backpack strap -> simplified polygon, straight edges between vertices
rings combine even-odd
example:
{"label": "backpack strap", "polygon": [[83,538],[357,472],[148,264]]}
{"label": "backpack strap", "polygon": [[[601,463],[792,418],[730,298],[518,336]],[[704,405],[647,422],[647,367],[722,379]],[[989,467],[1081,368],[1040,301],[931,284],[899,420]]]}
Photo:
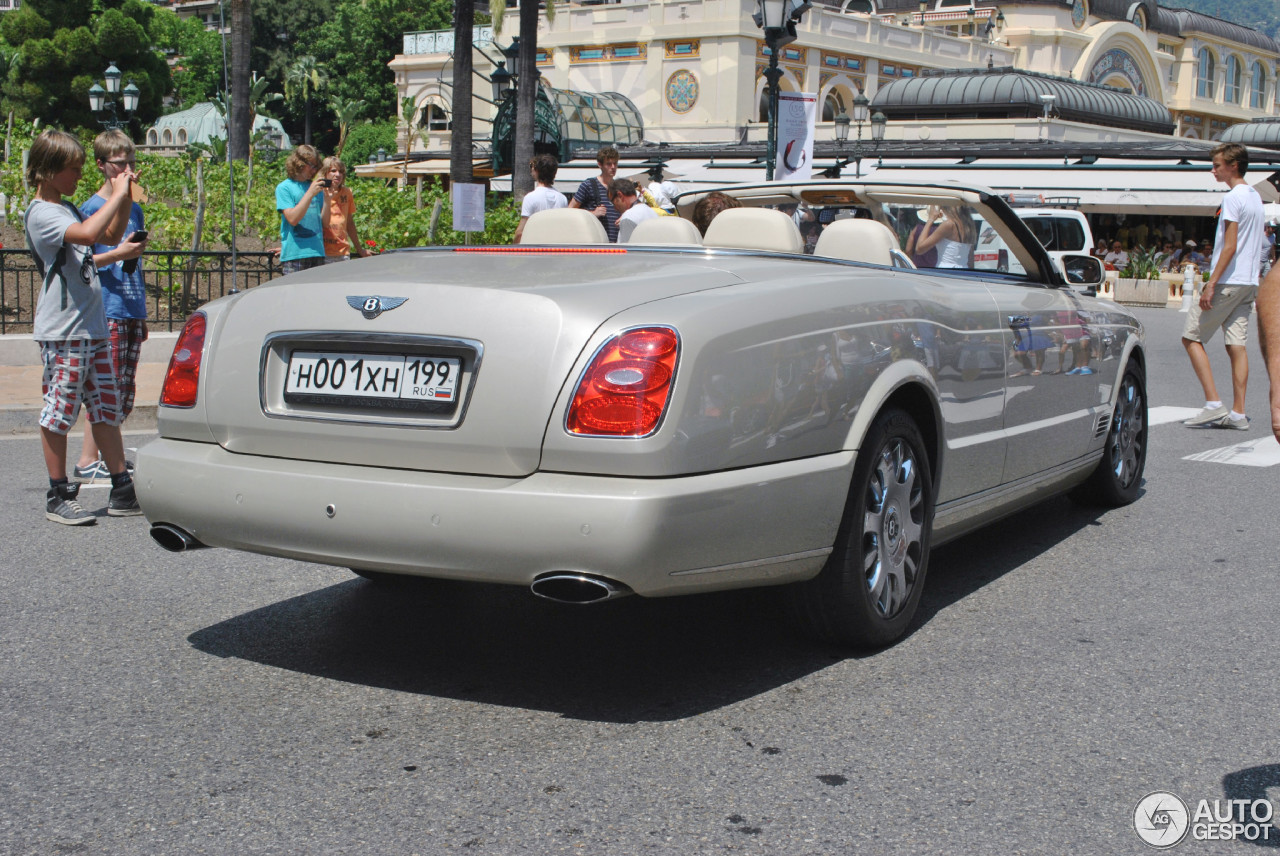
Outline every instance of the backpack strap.
{"label": "backpack strap", "polygon": [[[55,273],[62,272],[62,283],[60,309],[65,310],[68,304],[68,290],[67,277],[62,270],[65,266],[69,245],[64,236],[64,240],[55,257],[53,264],[46,270],[39,254],[33,251],[31,254],[39,272],[43,278],[42,293],[48,289]],[[34,242],[29,231],[29,217],[24,217],[24,235],[29,248],[34,247]],[[63,201],[61,204],[71,210],[78,222],[83,222],[84,218],[75,206]]]}

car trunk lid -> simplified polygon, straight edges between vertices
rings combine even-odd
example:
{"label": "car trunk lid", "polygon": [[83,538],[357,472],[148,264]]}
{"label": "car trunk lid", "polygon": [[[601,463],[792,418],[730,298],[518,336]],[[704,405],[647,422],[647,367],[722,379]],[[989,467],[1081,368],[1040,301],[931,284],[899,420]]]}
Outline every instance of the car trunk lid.
{"label": "car trunk lid", "polygon": [[[245,292],[222,316],[205,370],[210,430],[220,445],[235,453],[412,469],[517,476],[535,471],[552,408],[571,368],[596,329],[621,310],[667,297],[741,281],[700,254],[674,258],[670,252],[611,254],[419,251],[327,266]],[[434,384],[410,383],[428,377]]]}

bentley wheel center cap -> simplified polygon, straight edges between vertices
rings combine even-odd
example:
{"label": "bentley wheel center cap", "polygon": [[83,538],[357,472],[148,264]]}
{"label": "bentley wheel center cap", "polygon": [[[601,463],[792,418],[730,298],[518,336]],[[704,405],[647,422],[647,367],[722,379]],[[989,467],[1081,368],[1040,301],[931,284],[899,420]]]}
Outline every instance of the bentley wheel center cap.
{"label": "bentley wheel center cap", "polygon": [[885,541],[888,547],[887,552],[892,561],[896,564],[901,562],[906,548],[900,516],[898,508],[894,505],[887,508],[883,530]]}

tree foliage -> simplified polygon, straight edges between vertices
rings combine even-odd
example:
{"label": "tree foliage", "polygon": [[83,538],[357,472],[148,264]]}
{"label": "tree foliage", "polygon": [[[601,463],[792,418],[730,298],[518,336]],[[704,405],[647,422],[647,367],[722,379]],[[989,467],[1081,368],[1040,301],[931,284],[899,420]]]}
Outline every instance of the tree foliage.
{"label": "tree foliage", "polygon": [[140,92],[137,119],[147,124],[160,114],[164,97],[172,87],[170,71],[162,55],[152,48],[153,39],[148,29],[158,11],[150,4],[132,0],[30,0],[19,9],[5,14],[0,26],[6,45],[17,51],[18,62],[9,64],[0,91],[0,109],[13,111],[19,117],[67,127],[96,128],[96,120],[89,108],[87,93],[112,61],[123,73],[122,83],[134,82]]}
{"label": "tree foliage", "polygon": [[362,99],[370,104],[366,115],[372,117],[389,117],[397,114],[397,96],[393,74],[388,66],[390,59],[403,51],[403,34],[418,30],[450,29],[453,17],[451,0],[367,0],[363,2],[341,2],[330,19],[320,25],[308,49],[328,71],[330,78],[329,94],[334,98],[346,100]]}
{"label": "tree foliage", "polygon": [[169,8],[157,7],[148,31],[154,46],[167,56],[179,57],[178,64],[172,69],[173,95],[178,109],[184,109],[196,103],[208,100],[212,94],[223,87],[221,37],[215,32],[206,30],[201,20],[195,17],[181,18]]}

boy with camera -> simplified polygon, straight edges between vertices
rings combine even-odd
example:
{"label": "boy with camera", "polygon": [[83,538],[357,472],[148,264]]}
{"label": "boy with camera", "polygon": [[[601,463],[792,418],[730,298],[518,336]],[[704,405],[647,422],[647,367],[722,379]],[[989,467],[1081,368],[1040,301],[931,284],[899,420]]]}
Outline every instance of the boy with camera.
{"label": "boy with camera", "polygon": [[[147,235],[141,205],[131,195],[126,225],[120,233],[115,222],[92,248],[93,260],[102,288],[102,299],[108,326],[111,356],[120,403],[121,423],[132,411],[136,395],[136,375],[142,344],[148,337],[145,285],[139,259],[145,248]],[[95,160],[104,180],[98,191],[80,206],[80,213],[88,219],[109,202],[112,192],[112,179],[123,171],[136,171],[136,152],[132,140],[120,130],[108,130],[98,135],[94,142]],[[74,481],[87,484],[104,483],[110,479],[110,473],[93,438],[92,427],[86,423],[81,454],[73,472]]]}

